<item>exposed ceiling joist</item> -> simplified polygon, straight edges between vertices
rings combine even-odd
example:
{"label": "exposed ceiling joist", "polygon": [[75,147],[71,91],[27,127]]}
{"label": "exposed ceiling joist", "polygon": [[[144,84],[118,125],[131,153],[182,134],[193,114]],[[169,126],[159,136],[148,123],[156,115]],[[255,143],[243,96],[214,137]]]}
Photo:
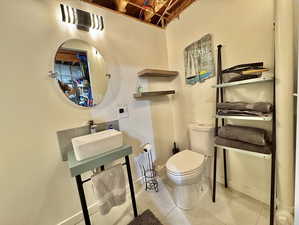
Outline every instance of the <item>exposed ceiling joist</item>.
{"label": "exposed ceiling joist", "polygon": [[151,12],[147,11],[144,14],[144,20],[149,22],[155,14],[157,12],[164,6],[167,5],[165,4],[171,0],[152,0],[151,9],[152,9]]}
{"label": "exposed ceiling joist", "polygon": [[126,9],[128,2],[127,0],[114,0],[117,6],[117,10],[121,12],[126,13]]}
{"label": "exposed ceiling joist", "polygon": [[171,15],[168,17],[170,21],[173,19],[178,17],[179,15],[180,14],[181,14],[184,9],[185,9],[194,2],[197,0],[186,0],[184,1],[183,1],[181,5],[173,11]]}
{"label": "exposed ceiling joist", "polygon": [[[150,9],[146,8],[143,7],[139,5],[129,1],[128,4],[140,9],[141,10],[143,10],[147,12],[152,12]],[[154,15],[161,17],[164,17],[162,15],[156,12]],[[168,20],[165,16],[164,19]]]}
{"label": "exposed ceiling joist", "polygon": [[158,25],[161,20],[162,22],[162,27],[164,27],[164,23],[163,18],[165,14],[171,15],[172,14],[168,13],[168,9],[169,10],[176,4],[178,0],[173,0],[169,1],[169,2],[162,15],[156,24]]}
{"label": "exposed ceiling joist", "polygon": [[152,24],[161,27],[165,27],[172,20],[178,17],[183,10],[197,0],[80,0],[103,8],[107,8],[116,12],[128,15],[144,22]]}

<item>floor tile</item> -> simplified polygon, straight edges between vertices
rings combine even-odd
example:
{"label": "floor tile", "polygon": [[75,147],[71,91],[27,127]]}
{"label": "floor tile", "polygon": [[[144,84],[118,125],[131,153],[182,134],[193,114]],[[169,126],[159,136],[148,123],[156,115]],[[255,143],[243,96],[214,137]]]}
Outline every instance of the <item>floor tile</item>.
{"label": "floor tile", "polygon": [[[175,206],[171,193],[173,192],[173,185],[168,182],[159,180],[159,192],[147,192],[143,190],[136,195],[138,210],[139,214],[149,208],[161,222],[164,225],[268,225],[269,211],[268,207],[264,204],[245,195],[225,188],[219,184],[217,186],[216,204],[212,202],[210,189],[206,184],[204,193],[197,201],[197,206],[191,210],[182,210]],[[105,216],[101,216],[99,212],[91,216],[92,224],[95,225],[126,225],[133,219],[133,215],[130,196],[128,197],[127,202],[121,206],[113,208],[109,214]],[[83,221],[78,225],[84,225]]]}
{"label": "floor tile", "polygon": [[198,205],[200,209],[205,209],[221,221],[222,223],[232,225],[240,225],[240,221],[242,221],[242,225],[251,225],[256,224],[260,211],[262,207],[262,203],[259,202],[245,195],[229,190],[231,189],[226,189],[220,185],[218,185],[218,189],[215,204],[211,200],[211,194],[206,195],[202,200],[202,204]]}
{"label": "floor tile", "polygon": [[161,219],[165,219],[166,217],[170,212],[170,211],[176,207],[171,195],[169,191],[161,180],[159,180],[159,192],[145,192],[145,191],[138,195],[137,201],[139,213],[141,213],[147,209],[150,209],[161,221]]}
{"label": "floor tile", "polygon": [[196,209],[185,211],[178,208],[175,208],[167,217],[167,219],[165,225],[225,225],[222,221],[217,218],[207,210],[203,209],[196,208]]}

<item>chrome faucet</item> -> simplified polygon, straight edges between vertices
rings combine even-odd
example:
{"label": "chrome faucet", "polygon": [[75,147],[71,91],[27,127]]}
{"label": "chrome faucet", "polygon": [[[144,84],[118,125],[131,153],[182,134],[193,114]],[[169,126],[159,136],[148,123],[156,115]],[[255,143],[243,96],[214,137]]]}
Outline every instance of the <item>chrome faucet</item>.
{"label": "chrome faucet", "polygon": [[90,132],[90,134],[96,133],[96,129],[97,125],[95,124],[93,120],[89,120],[91,121],[88,121]]}

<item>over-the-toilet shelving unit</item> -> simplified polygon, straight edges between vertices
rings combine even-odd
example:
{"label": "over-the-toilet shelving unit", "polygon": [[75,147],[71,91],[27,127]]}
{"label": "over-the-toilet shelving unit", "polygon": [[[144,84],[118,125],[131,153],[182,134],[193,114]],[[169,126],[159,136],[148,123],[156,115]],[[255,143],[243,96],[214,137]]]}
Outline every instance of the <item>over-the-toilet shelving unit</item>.
{"label": "over-the-toilet shelving unit", "polygon": [[215,130],[215,136],[219,135],[218,134],[218,130],[219,118],[221,121],[221,126],[224,126],[226,120],[240,120],[257,121],[261,121],[272,122],[272,150],[270,154],[267,154],[249,151],[248,150],[240,149],[219,145],[214,144],[214,160],[213,183],[213,194],[212,199],[214,203],[216,199],[216,182],[217,160],[217,153],[218,149],[223,149],[224,171],[224,179],[225,187],[228,187],[227,180],[227,173],[226,152],[227,150],[253,156],[258,158],[267,159],[271,160],[271,181],[270,204],[270,225],[274,225],[275,205],[275,182],[276,174],[275,176],[276,164],[276,130],[275,97],[275,73],[273,73],[273,76],[262,76],[258,78],[226,83],[223,82],[222,75],[227,71],[222,69],[222,62],[221,51],[222,45],[218,45],[218,53],[217,84],[212,87],[216,89],[216,104],[219,103],[224,102],[224,88],[235,86],[253,84],[263,82],[273,82],[273,110],[272,114],[267,115],[259,117],[260,116],[231,116],[217,115],[217,107],[216,107]]}
{"label": "over-the-toilet shelving unit", "polygon": [[[137,73],[138,77],[143,78],[173,78],[177,76],[179,72],[175,71],[164,70],[154,69],[145,69]],[[141,99],[149,97],[163,96],[175,94],[175,90],[160,90],[158,91],[143,91],[138,93],[134,93],[133,95],[135,99]]]}

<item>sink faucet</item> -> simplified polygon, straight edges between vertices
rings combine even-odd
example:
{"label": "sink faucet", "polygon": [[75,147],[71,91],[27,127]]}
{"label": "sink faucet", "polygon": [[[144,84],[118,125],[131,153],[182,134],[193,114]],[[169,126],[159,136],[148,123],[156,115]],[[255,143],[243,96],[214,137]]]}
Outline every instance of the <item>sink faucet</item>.
{"label": "sink faucet", "polygon": [[88,121],[90,132],[91,134],[96,133],[96,125],[93,120],[89,120],[91,121]]}

